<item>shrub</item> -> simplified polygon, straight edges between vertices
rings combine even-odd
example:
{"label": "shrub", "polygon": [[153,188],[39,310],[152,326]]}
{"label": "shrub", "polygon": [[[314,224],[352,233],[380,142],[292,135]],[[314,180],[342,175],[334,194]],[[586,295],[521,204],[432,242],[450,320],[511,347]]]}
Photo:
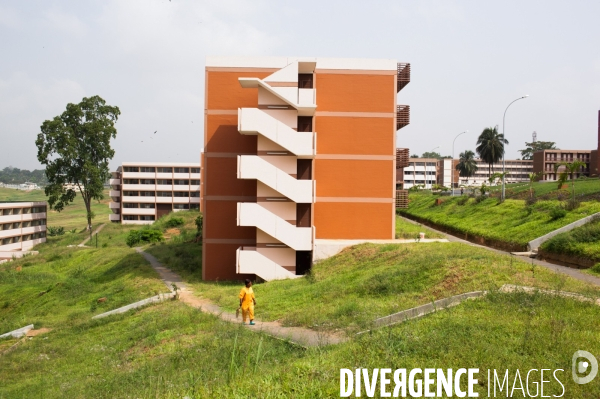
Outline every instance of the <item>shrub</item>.
{"label": "shrub", "polygon": [[164,239],[162,232],[158,230],[146,228],[141,230],[131,230],[128,235],[126,239],[126,243],[130,248],[141,242],[152,243],[163,241]]}
{"label": "shrub", "polygon": [[537,197],[533,196],[532,197],[528,197],[525,202],[526,202],[526,205],[530,206],[536,203],[537,201]]}
{"label": "shrub", "polygon": [[49,236],[57,236],[64,235],[65,233],[64,227],[60,226],[56,227],[50,226],[47,227],[47,232]]}
{"label": "shrub", "polygon": [[595,264],[593,267],[592,266],[590,270],[596,273],[600,273],[600,263]]}
{"label": "shrub", "polygon": [[575,209],[579,208],[581,204],[579,200],[575,199],[572,199],[568,201],[567,202],[565,205],[565,209],[570,211]]}
{"label": "shrub", "polygon": [[184,220],[183,218],[174,216],[165,222],[165,227],[170,228],[178,227],[183,225],[184,224]]}
{"label": "shrub", "polygon": [[485,200],[486,199],[488,198],[486,196],[482,194],[483,195],[478,196],[475,198],[475,202],[478,204]]}
{"label": "shrub", "polygon": [[465,205],[468,202],[469,198],[468,196],[462,196],[457,202],[458,205],[461,206]]}
{"label": "shrub", "polygon": [[203,224],[203,214],[200,213],[199,216],[196,217],[195,222],[197,229],[196,237],[202,236]]}
{"label": "shrub", "polygon": [[549,214],[551,218],[551,220],[557,220],[566,216],[567,212],[563,207],[557,206],[550,210]]}

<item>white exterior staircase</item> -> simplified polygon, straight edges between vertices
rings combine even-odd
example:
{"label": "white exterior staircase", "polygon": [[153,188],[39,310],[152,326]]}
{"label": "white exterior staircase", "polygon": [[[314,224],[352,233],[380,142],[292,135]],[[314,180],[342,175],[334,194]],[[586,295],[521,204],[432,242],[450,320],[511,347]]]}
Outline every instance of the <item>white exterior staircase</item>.
{"label": "white exterior staircase", "polygon": [[262,110],[254,108],[240,108],[238,111],[238,130],[241,134],[250,135],[260,134],[289,151],[295,155],[302,158],[310,158],[314,157],[316,149],[316,133],[312,132],[298,132],[281,122]]}
{"label": "white exterior staircase", "polygon": [[313,196],[313,180],[298,180],[262,158],[258,156],[248,155],[240,155],[238,158],[238,164],[237,179],[255,179],[261,182],[282,194],[296,203],[311,203]]}
{"label": "white exterior staircase", "polygon": [[281,266],[267,257],[253,249],[246,249],[241,247],[236,250],[236,256],[237,274],[254,274],[260,277],[266,281],[302,277],[301,275],[296,275]]}

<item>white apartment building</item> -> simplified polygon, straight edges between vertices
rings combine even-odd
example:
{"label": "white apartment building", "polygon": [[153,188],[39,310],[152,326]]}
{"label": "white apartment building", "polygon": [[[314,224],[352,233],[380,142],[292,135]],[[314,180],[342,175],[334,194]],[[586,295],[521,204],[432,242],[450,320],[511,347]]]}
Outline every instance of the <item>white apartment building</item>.
{"label": "white apartment building", "polygon": [[[463,186],[479,186],[483,183],[489,184],[489,165],[480,159],[475,160],[478,168],[474,175],[468,178],[460,177],[456,167],[459,161],[458,159],[444,159],[439,161],[439,177],[438,184],[448,187],[453,183],[454,187]],[[529,173],[533,172],[533,160],[505,160],[505,169],[508,173],[506,177],[506,183],[520,183],[529,181]],[[503,168],[501,161],[492,165],[492,174],[498,172],[502,172]]]}
{"label": "white apartment building", "polygon": [[35,245],[46,241],[46,232],[47,202],[0,202],[0,259],[10,259],[14,255],[19,257],[19,252],[29,250]]}
{"label": "white apartment building", "polygon": [[162,216],[174,211],[193,209],[200,209],[200,163],[160,163],[126,162],[112,173],[110,196],[112,200],[109,205],[112,212],[109,216],[109,221],[127,224],[150,224]]}
{"label": "white apartment building", "polygon": [[424,185],[424,188],[431,189],[433,184],[437,184],[438,166],[438,159],[434,158],[410,158],[408,162],[408,167],[404,167],[404,189],[408,189],[416,185]]}

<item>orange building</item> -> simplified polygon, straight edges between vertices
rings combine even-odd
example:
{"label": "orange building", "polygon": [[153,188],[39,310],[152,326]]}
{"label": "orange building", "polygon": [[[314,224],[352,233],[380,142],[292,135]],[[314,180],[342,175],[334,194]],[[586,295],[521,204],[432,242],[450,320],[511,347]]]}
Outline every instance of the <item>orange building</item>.
{"label": "orange building", "polygon": [[206,64],[205,81],[205,146],[202,156],[201,200],[204,213],[203,261],[203,278],[207,280],[240,279],[256,275],[266,280],[293,277],[304,274],[316,260],[327,256],[328,249],[367,240],[393,239],[395,234],[396,146],[396,131],[409,123],[409,106],[397,105],[397,93],[410,81],[410,64],[400,64],[393,60],[265,57],[209,57]]}

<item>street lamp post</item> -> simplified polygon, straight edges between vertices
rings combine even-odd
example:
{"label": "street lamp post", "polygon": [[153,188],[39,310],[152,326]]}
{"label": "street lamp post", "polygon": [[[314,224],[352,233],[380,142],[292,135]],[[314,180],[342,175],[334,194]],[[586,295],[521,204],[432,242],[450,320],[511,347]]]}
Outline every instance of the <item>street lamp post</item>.
{"label": "street lamp post", "polygon": [[[428,179],[427,170],[427,161],[424,162],[425,166],[425,189],[427,184]],[[433,153],[434,151],[435,150],[441,148],[438,146],[434,148],[429,152]],[[430,188],[432,189],[433,184],[432,183]]]}
{"label": "street lamp post", "polygon": [[452,156],[451,165],[450,170],[451,168],[451,184],[452,196],[454,196],[453,178],[454,172],[453,166],[454,154],[454,147],[455,141],[459,136],[463,134],[468,133],[468,129],[467,131],[461,133],[456,136],[453,141],[452,152]]}
{"label": "street lamp post", "polygon": [[[502,160],[503,164],[502,185],[502,191],[501,200],[504,201],[505,199],[505,157],[504,142],[503,145],[503,156]],[[524,99],[528,97],[528,95],[524,95],[524,96],[518,98],[509,103],[505,110],[503,118],[503,138],[506,139],[505,130],[505,121],[506,113],[509,107],[515,102],[519,100]]]}

